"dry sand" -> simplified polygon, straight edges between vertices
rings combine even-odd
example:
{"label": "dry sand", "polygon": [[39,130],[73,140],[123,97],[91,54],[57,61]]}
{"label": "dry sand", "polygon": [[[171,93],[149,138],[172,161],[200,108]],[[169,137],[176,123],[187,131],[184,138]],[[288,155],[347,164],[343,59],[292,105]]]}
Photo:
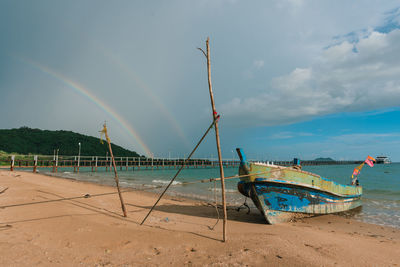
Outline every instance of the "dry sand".
{"label": "dry sand", "polygon": [[[216,223],[216,210],[204,203],[168,197],[162,200],[143,226],[139,225],[158,195],[136,191],[123,193],[128,213],[128,218],[123,218],[117,194],[95,196],[103,193],[116,192],[116,188],[23,172],[11,172],[0,169],[0,191],[9,188],[0,195],[0,266],[201,266],[400,266],[400,229],[362,223],[351,219],[333,215],[322,216],[304,219],[296,222],[278,225],[266,225],[258,211],[253,210],[249,215],[243,210],[239,212],[230,208],[228,215],[228,239],[226,243],[221,242],[222,220],[218,223],[214,230],[209,229]],[[64,198],[81,197],[90,193],[90,198],[79,198],[59,201]]]}

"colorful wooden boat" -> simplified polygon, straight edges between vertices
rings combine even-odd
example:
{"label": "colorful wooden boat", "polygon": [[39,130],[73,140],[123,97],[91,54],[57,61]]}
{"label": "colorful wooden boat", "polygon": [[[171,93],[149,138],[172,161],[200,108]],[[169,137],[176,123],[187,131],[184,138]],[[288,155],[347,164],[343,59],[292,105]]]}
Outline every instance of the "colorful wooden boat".
{"label": "colorful wooden boat", "polygon": [[271,164],[247,162],[244,154],[241,149],[237,149],[240,160],[239,175],[243,176],[238,184],[238,189],[243,195],[252,199],[255,205],[266,219],[267,223],[272,224],[290,221],[297,217],[302,217],[308,214],[326,214],[347,211],[361,206],[362,187],[358,185],[343,185],[327,179],[315,174],[301,170],[301,166],[297,164],[291,167],[285,167]]}

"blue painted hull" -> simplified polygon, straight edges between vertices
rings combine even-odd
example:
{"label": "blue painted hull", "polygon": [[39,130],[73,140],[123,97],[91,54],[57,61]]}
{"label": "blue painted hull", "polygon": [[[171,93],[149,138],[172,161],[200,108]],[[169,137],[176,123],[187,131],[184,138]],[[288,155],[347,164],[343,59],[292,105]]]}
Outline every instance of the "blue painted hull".
{"label": "blue painted hull", "polygon": [[253,182],[239,182],[238,187],[239,191],[244,195],[250,197],[254,203],[266,219],[267,223],[272,224],[289,221],[296,217],[301,217],[301,214],[325,214],[341,212],[353,209],[361,206],[361,195],[356,195],[342,196],[307,186],[296,185],[291,183],[285,183],[281,181],[277,182],[257,179]]}
{"label": "blue painted hull", "polygon": [[361,206],[362,187],[358,185],[343,185],[315,174],[301,170],[301,167],[297,165],[290,167],[286,167],[262,163],[250,163],[246,161],[243,152],[237,148],[241,163],[239,169],[239,173],[241,181],[238,184],[238,190],[244,195],[251,198],[256,206],[263,215],[269,224],[290,221],[294,218],[304,216],[304,214],[323,214],[336,213],[350,210]]}

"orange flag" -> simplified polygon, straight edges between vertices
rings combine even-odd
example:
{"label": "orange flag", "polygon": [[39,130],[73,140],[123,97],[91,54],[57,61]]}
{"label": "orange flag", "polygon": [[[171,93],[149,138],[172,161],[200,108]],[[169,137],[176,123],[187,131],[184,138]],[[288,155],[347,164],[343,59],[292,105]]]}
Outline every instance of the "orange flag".
{"label": "orange flag", "polygon": [[374,165],[375,160],[376,162],[375,158],[371,157],[372,156],[367,156],[366,161],[365,159],[365,163],[366,163],[371,167],[375,166]]}

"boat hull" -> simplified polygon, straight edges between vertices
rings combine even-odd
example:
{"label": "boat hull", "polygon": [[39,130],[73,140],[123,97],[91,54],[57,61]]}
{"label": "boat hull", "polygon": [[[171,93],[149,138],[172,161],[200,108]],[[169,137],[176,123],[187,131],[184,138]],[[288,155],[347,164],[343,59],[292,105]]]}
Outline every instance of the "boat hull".
{"label": "boat hull", "polygon": [[265,179],[257,179],[253,182],[240,181],[238,185],[238,189],[242,194],[251,198],[256,206],[265,218],[268,224],[272,224],[290,221],[295,218],[302,217],[307,214],[325,214],[341,212],[353,209],[361,206],[361,195],[359,194],[345,196],[322,190],[309,186]]}
{"label": "boat hull", "polygon": [[316,174],[301,170],[298,159],[295,160],[295,165],[291,167],[285,167],[271,164],[247,162],[244,154],[239,147],[237,150],[240,161],[239,174],[241,177],[238,186],[238,190],[244,195],[251,198],[256,206],[266,219],[267,223],[272,224],[289,221],[296,217],[301,217],[305,214],[325,214],[341,212],[353,209],[361,206],[362,187],[358,185],[344,185],[322,177]]}

